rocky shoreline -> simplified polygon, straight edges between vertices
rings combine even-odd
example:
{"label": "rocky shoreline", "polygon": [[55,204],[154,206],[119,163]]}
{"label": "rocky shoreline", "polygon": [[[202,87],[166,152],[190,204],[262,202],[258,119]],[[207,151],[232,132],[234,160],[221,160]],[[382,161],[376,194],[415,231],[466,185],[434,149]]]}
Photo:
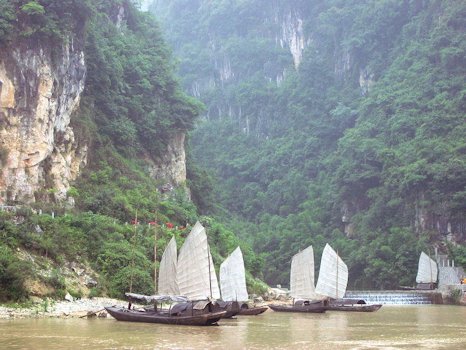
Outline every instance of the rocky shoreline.
{"label": "rocky shoreline", "polygon": [[[91,299],[87,298],[83,298],[71,301],[67,300],[63,300],[59,301],[51,299],[38,299],[30,306],[24,307],[13,305],[0,305],[0,320],[5,319],[38,318],[83,318],[87,316],[92,317],[98,316],[101,317],[108,317],[103,307],[117,305],[127,305],[127,301],[116,299],[101,297],[96,297]],[[260,303],[265,305],[272,304],[286,304],[290,301],[281,298],[270,300]],[[462,301],[459,305],[466,306],[466,301]]]}
{"label": "rocky shoreline", "polygon": [[83,298],[71,301],[66,300],[60,301],[49,299],[40,299],[35,301],[31,306],[25,307],[10,305],[0,305],[0,319],[36,318],[73,318],[84,317],[89,314],[95,314],[96,316],[102,312],[105,306],[120,305],[126,305],[126,302],[122,300],[100,297],[96,297],[91,299]]}

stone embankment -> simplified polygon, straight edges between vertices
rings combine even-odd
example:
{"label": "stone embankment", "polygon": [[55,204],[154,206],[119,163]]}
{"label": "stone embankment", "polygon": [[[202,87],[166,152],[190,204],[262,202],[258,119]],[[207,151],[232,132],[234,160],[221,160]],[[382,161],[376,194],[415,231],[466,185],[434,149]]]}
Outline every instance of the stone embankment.
{"label": "stone embankment", "polygon": [[37,300],[31,306],[25,307],[19,307],[11,305],[0,305],[0,319],[23,318],[42,318],[55,317],[60,318],[83,317],[94,312],[97,317],[104,309],[105,306],[120,305],[126,305],[125,301],[114,299],[97,297],[90,299],[84,298],[71,301],[57,301],[50,299]]}

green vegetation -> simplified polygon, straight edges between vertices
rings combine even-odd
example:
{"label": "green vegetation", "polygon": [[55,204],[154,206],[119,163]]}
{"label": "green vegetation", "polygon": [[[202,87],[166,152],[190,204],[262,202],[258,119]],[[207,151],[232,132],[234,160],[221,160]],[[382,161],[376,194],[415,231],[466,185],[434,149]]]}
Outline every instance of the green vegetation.
{"label": "green vegetation", "polygon": [[31,272],[29,265],[25,262],[16,257],[13,251],[8,246],[0,245],[0,301],[4,302],[5,301],[17,299],[21,299],[27,296],[25,289],[25,281]]}
{"label": "green vegetation", "polygon": [[[389,288],[413,284],[419,252],[436,244],[462,265],[466,263],[464,246],[443,245],[446,222],[450,222],[463,242],[466,206],[466,146],[465,142],[466,50],[465,29],[466,7],[464,1],[417,0],[407,1],[381,0],[307,0],[175,1],[154,3],[163,19],[166,35],[180,57],[179,74],[183,77],[182,86],[204,103],[184,94],[173,74],[172,56],[153,17],[136,10],[131,0],[0,0],[0,48],[5,51],[20,44],[48,46],[52,53],[61,51],[65,43],[85,50],[87,78],[79,109],[70,119],[78,142],[89,146],[88,166],[67,194],[77,204],[72,210],[52,201],[55,189],[44,189],[35,194],[44,200],[33,209],[56,213],[56,217],[27,210],[0,213],[0,300],[23,300],[28,296],[27,285],[33,279],[51,288],[51,295],[62,298],[67,291],[78,297],[82,293],[67,286],[59,267],[66,261],[87,262],[99,275],[98,285],[90,291],[91,295],[120,296],[131,288],[145,294],[153,292],[154,244],[162,251],[173,235],[180,247],[191,225],[199,218],[207,228],[216,267],[238,244],[243,250],[250,293],[261,293],[266,288],[256,277],[272,284],[288,285],[291,256],[312,243],[317,263],[326,242],[330,242],[350,267],[350,288]],[[167,144],[174,136],[189,132],[188,179],[192,202],[183,186],[163,195],[157,189],[161,185],[148,176],[148,161],[167,152]],[[296,68],[285,37],[297,16],[301,19],[306,47]],[[157,226],[157,243],[150,222],[171,223],[176,227]],[[35,258],[34,264],[26,262],[20,255],[26,250]],[[206,117],[194,131],[196,117],[204,111]],[[0,149],[0,164],[8,157]],[[137,217],[141,225],[130,224]]]}
{"label": "green vegetation", "polygon": [[[442,234],[447,232],[446,222],[450,222],[457,232],[457,240],[464,242],[466,175],[465,131],[466,43],[464,32],[466,7],[464,1],[338,1],[286,1],[271,2],[263,0],[186,2],[179,0],[159,5],[156,13],[164,14],[164,27],[181,61],[179,72],[186,90],[195,92],[207,106],[207,117],[190,137],[194,160],[213,176],[214,198],[218,198],[224,210],[217,208],[216,214],[244,239],[253,244],[255,252],[265,260],[264,278],[268,283],[288,285],[290,256],[310,244],[314,245],[317,263],[324,245],[330,241],[350,267],[350,288],[394,288],[400,285],[413,285],[419,253],[435,244],[448,253]],[[289,28],[289,13],[302,19],[307,46],[298,69],[293,68],[288,48],[277,47],[277,38],[283,38],[283,27]],[[462,248],[458,248],[456,257],[464,267]]]}
{"label": "green vegetation", "polygon": [[[3,50],[23,42],[36,42],[59,52],[63,44],[73,40],[74,44],[84,48],[87,68],[87,79],[79,110],[70,119],[79,143],[89,145],[89,162],[83,174],[66,195],[75,199],[76,206],[72,210],[50,200],[53,196],[54,189],[40,190],[35,196],[45,199],[34,205],[34,211],[21,209],[14,213],[0,212],[0,300],[24,300],[28,295],[27,281],[36,281],[48,287],[52,297],[64,297],[66,292],[79,297],[81,292],[68,285],[60,268],[67,262],[88,263],[99,275],[98,286],[90,291],[92,296],[101,295],[120,297],[130,289],[142,293],[153,293],[154,244],[157,244],[160,259],[165,246],[174,234],[180,246],[191,225],[199,218],[196,207],[188,198],[186,189],[182,187],[163,195],[157,190],[160,184],[149,177],[147,160],[166,152],[168,140],[178,133],[185,133],[193,127],[194,120],[202,108],[202,104],[182,92],[174,76],[170,52],[153,17],[136,10],[130,0],[66,0],[6,1],[0,0],[0,44]],[[244,248],[246,264],[257,271],[259,264],[251,248],[214,220],[205,218],[211,240],[215,241],[213,256],[217,267],[238,243]],[[200,203],[205,200],[200,193],[209,186],[204,172],[192,166],[189,171],[192,176],[190,183]],[[170,221],[176,228],[157,226],[157,242],[154,242],[154,227],[147,224],[154,221],[163,224]],[[34,263],[20,259],[21,252],[27,252],[34,258]],[[250,278],[252,291],[262,288],[254,279]],[[130,223],[137,218],[141,224],[136,226]],[[7,156],[0,154],[0,162]],[[44,214],[38,215],[40,209]]]}
{"label": "green vegetation", "polygon": [[[23,38],[28,38],[48,42],[53,46],[60,46],[60,43],[68,39],[72,36],[85,30],[85,26],[93,11],[93,1],[87,0],[0,0],[0,43],[12,43]],[[106,0],[100,0],[96,3],[104,3]]]}

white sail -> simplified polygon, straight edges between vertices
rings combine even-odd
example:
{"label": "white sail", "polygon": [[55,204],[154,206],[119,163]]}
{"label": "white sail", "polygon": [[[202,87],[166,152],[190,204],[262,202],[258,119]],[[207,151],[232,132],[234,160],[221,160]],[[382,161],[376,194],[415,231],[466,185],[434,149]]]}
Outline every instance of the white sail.
{"label": "white sail", "polygon": [[248,301],[248,295],[246,285],[244,262],[242,252],[239,246],[237,247],[230,256],[227,257],[220,267],[220,281],[222,300],[227,301]]}
{"label": "white sail", "polygon": [[211,292],[208,296],[209,296],[214,299],[221,299],[221,295],[219,287],[219,285],[216,273],[213,261],[212,256],[210,253],[210,248],[208,244],[207,245],[208,254],[210,266],[208,268],[208,273],[210,276],[210,282],[208,291]]}
{"label": "white sail", "polygon": [[177,266],[177,278],[179,294],[187,297],[192,300],[203,300],[209,298],[219,299],[220,297],[218,282],[208,244],[205,229],[198,221],[189,234],[180,250]]}
{"label": "white sail", "polygon": [[312,299],[316,297],[314,283],[314,255],[312,246],[310,246],[293,256],[291,264],[290,281],[290,296],[296,299]]}
{"label": "white sail", "polygon": [[169,243],[166,247],[162,257],[159,270],[158,281],[158,294],[163,295],[178,295],[179,291],[176,278],[177,268],[177,249],[176,242],[173,236]]}
{"label": "white sail", "polygon": [[418,271],[416,279],[416,283],[437,283],[437,273],[438,275],[437,263],[426,254],[423,252],[421,252],[418,265]]}
{"label": "white sail", "polygon": [[336,299],[343,298],[345,294],[348,280],[348,270],[346,265],[334,250],[327,243],[322,254],[318,280],[316,287],[315,292],[321,295]]}

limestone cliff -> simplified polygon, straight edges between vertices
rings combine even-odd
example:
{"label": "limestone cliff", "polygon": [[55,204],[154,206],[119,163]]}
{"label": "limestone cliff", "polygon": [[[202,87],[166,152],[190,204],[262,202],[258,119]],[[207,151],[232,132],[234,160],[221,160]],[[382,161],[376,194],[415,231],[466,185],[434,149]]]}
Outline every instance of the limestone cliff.
{"label": "limestone cliff", "polygon": [[81,167],[87,162],[87,146],[78,144],[75,139],[75,135],[70,125],[70,118],[79,105],[80,97],[85,85],[86,69],[83,50],[77,47],[71,41],[57,50],[38,44],[23,44],[1,51],[0,58],[0,144],[1,153],[0,202],[12,201],[31,202],[50,194],[54,200],[64,200],[70,184],[77,176]]}
{"label": "limestone cliff", "polygon": [[[44,202],[68,202],[73,206],[74,199],[66,196],[71,185],[79,176],[83,168],[88,162],[91,140],[76,137],[77,133],[70,122],[80,117],[79,108],[86,84],[87,69],[83,38],[76,34],[64,41],[62,45],[46,41],[34,41],[27,39],[18,39],[14,45],[3,46],[0,52],[0,204]],[[186,182],[186,170],[184,145],[185,133],[180,131],[160,144],[166,146],[155,156],[150,155],[146,157],[150,174],[155,180],[177,186]],[[125,7],[112,8],[112,22],[118,29],[126,15]]]}
{"label": "limestone cliff", "polygon": [[152,178],[172,184],[176,186],[185,184],[186,180],[186,159],[184,143],[185,145],[185,133],[179,132],[172,137],[166,147],[165,151],[162,155],[146,160],[149,164],[149,171]]}

